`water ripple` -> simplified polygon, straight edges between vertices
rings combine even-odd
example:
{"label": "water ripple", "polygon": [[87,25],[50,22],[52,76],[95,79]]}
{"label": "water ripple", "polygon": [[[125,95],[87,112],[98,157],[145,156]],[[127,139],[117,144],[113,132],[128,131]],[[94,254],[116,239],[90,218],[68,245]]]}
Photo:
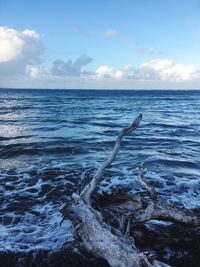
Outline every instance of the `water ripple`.
{"label": "water ripple", "polygon": [[193,208],[199,207],[200,187],[199,153],[200,149],[200,91],[112,91],[54,90],[0,90],[0,201],[2,205],[0,213],[0,244],[1,250],[18,251],[28,251],[40,249],[55,250],[60,248],[66,242],[72,240],[71,222],[66,221],[61,228],[59,225],[61,218],[59,207],[75,190],[83,168],[90,168],[90,175],[109,154],[114,144],[114,139],[121,128],[128,125],[138,113],[143,113],[144,118],[139,129],[124,139],[123,145],[112,168],[107,171],[99,190],[110,190],[114,187],[121,186],[126,187],[131,185],[135,191],[134,177],[137,173],[137,166],[141,161],[145,161],[147,169],[145,176],[147,180],[169,199],[181,201],[185,206]]}

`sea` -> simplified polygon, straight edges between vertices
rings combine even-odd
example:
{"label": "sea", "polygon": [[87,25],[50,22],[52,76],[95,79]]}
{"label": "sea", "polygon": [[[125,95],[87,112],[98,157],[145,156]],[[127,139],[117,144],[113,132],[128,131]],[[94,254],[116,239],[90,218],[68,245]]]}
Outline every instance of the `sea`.
{"label": "sea", "polygon": [[56,251],[60,249],[67,243],[73,241],[73,227],[70,221],[66,219],[60,227],[62,217],[59,210],[63,203],[69,200],[71,194],[77,190],[77,184],[84,170],[89,170],[90,177],[104,160],[110,155],[119,131],[130,124],[137,115],[142,114],[143,118],[139,128],[124,138],[120,151],[112,167],[107,170],[99,187],[99,193],[111,193],[113,188],[120,187],[124,188],[129,187],[133,192],[138,189],[134,180],[137,174],[138,167],[141,162],[145,162],[145,180],[154,186],[159,194],[170,201],[175,201],[183,204],[187,209],[200,209],[200,91],[196,90],[78,90],[0,89],[0,252],[0,264],[1,262],[1,253],[20,253],[40,251]]}

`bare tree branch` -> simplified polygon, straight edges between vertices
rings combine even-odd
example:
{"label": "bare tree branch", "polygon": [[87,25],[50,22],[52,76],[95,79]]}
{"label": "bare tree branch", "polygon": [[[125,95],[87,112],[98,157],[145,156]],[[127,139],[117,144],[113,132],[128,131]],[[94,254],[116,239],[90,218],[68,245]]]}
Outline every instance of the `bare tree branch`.
{"label": "bare tree branch", "polygon": [[178,203],[174,202],[173,203],[165,200],[159,200],[155,201],[149,201],[146,208],[140,210],[134,211],[133,218],[133,222],[137,223],[143,223],[150,220],[154,220],[152,219],[167,221],[179,223],[189,227],[200,227],[200,213],[190,210],[187,209],[183,206]]}
{"label": "bare tree branch", "polygon": [[[174,203],[161,199],[157,199],[157,194],[154,188],[148,185],[144,179],[144,164],[140,165],[138,174],[136,181],[151,195],[146,198],[140,194],[127,194],[120,199],[115,196],[117,201],[108,201],[107,205],[104,201],[104,206],[100,206],[101,213],[97,210],[90,206],[91,196],[101,179],[104,171],[115,159],[120,147],[124,135],[128,134],[138,127],[143,115],[139,115],[129,127],[122,129],[118,136],[113,150],[110,156],[99,168],[90,183],[86,185],[80,194],[73,193],[72,197],[72,201],[64,205],[61,209],[64,218],[68,217],[75,225],[75,232],[82,241],[84,248],[90,252],[103,258],[109,263],[111,267],[170,267],[169,265],[155,260],[152,256],[145,253],[140,253],[135,246],[133,237],[131,235],[131,225],[140,224],[153,219],[177,222],[188,226],[195,227],[200,226],[200,214],[186,209],[178,203]],[[102,214],[105,217],[112,217],[117,220],[121,231],[110,226],[110,221],[107,223],[103,221]],[[81,185],[85,179],[86,171],[81,174]],[[126,226],[127,226],[125,231],[125,218],[128,219]]]}
{"label": "bare tree branch", "polygon": [[140,186],[148,191],[152,198],[152,199],[156,199],[157,198],[157,194],[155,188],[150,186],[145,182],[143,178],[144,174],[144,163],[141,163],[139,167],[139,170],[138,175],[136,179],[136,180]]}
{"label": "bare tree branch", "polygon": [[89,205],[88,205],[79,197],[76,198],[76,204],[71,205],[71,210],[81,222],[77,229],[78,235],[79,235],[86,250],[93,253],[94,255],[99,256],[103,258],[113,267],[160,267],[164,266],[169,267],[168,265],[164,265],[157,261],[149,262],[148,257],[144,253],[140,253],[135,247],[133,242],[133,238],[127,236],[123,236],[116,231],[113,234],[111,227],[103,221],[102,215],[98,211],[94,209]]}
{"label": "bare tree branch", "polygon": [[103,206],[100,207],[101,212],[103,213],[105,217],[109,216],[114,218],[115,217],[123,216],[132,217],[132,223],[135,225],[143,223],[153,219],[158,220],[173,222],[182,224],[189,227],[200,227],[200,212],[192,210],[187,209],[182,205],[180,203],[167,201],[161,198],[156,200],[146,199],[137,194],[138,195],[132,195],[128,193],[126,195],[122,196],[120,201],[117,201],[117,196],[115,197],[116,201],[112,200],[111,196],[105,201]]}
{"label": "bare tree branch", "polygon": [[118,152],[124,135],[125,135],[131,132],[137,128],[138,128],[140,122],[142,118],[142,117],[141,113],[139,116],[137,116],[130,126],[127,127],[122,129],[119,134],[116,140],[114,148],[111,155],[110,156],[99,168],[96,173],[94,177],[91,181],[84,189],[81,194],[82,199],[89,205],[90,205],[90,202],[91,196],[93,192],[99,183],[102,177],[104,171],[106,167],[108,167],[114,160],[115,159]]}

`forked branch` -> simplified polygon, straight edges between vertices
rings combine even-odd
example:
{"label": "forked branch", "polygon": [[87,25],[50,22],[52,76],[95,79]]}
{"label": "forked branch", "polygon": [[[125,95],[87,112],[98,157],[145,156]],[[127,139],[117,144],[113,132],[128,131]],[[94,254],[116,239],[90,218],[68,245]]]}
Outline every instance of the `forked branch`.
{"label": "forked branch", "polygon": [[[122,142],[123,136],[131,132],[137,128],[143,116],[139,115],[129,127],[122,129],[117,138],[112,152],[110,156],[99,168],[90,183],[84,187],[80,194],[73,193],[71,203],[67,203],[62,207],[61,211],[64,217],[68,217],[75,224],[77,234],[82,241],[82,243],[86,250],[105,259],[113,267],[170,267],[170,266],[158,261],[144,253],[140,253],[134,244],[134,240],[131,236],[131,224],[145,223],[145,222],[153,219],[173,221],[194,227],[195,226],[200,226],[200,216],[186,209],[182,206],[158,198],[154,187],[149,186],[144,179],[144,164],[140,165],[138,174],[136,181],[150,194],[151,198],[146,198],[139,194],[129,196],[123,201],[119,201],[115,203],[108,202],[106,206],[100,208],[102,214],[91,206],[91,196],[101,179],[104,171],[115,159]],[[106,212],[116,219],[120,216],[121,220],[120,219],[121,232],[117,229],[114,231],[110,224],[104,221]],[[82,186],[85,179],[85,172],[83,172],[81,178]],[[125,216],[127,220],[128,218],[126,230],[125,232],[124,221]]]}

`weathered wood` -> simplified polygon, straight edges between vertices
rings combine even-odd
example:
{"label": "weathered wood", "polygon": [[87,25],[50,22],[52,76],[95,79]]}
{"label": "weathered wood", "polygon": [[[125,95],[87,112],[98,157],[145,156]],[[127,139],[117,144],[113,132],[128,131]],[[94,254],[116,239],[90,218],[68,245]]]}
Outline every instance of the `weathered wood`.
{"label": "weathered wood", "polygon": [[[123,235],[118,231],[113,230],[109,225],[104,222],[101,213],[94,209],[89,205],[84,202],[80,196],[73,194],[74,203],[71,205],[70,210],[76,216],[80,223],[76,231],[81,239],[84,246],[86,250],[90,252],[96,256],[102,257],[113,267],[167,267],[168,265],[159,262],[154,260],[151,263],[148,258],[144,253],[140,253],[134,245],[133,238]],[[64,213],[66,212],[65,208],[64,206],[62,212]]]}
{"label": "weathered wood", "polygon": [[152,200],[146,200],[146,204],[143,198],[143,204],[144,208],[135,210],[133,216],[133,221],[136,223],[143,223],[150,220],[154,219],[159,220],[174,222],[178,223],[183,224],[189,227],[196,227],[200,226],[200,212],[191,211],[191,210],[184,208],[184,206],[179,203],[168,201],[164,199],[160,198],[161,199],[157,199],[157,195],[156,191],[154,187],[148,185],[144,180],[144,164],[142,163],[139,168],[139,172],[137,177],[136,179],[139,184],[149,192],[152,198]]}
{"label": "weathered wood", "polygon": [[105,209],[103,207],[102,211],[104,214],[109,213],[109,215],[113,217],[122,215],[127,217],[131,217],[132,224],[139,224],[144,223],[150,220],[159,220],[173,222],[177,223],[182,224],[188,227],[200,227],[200,211],[196,211],[187,209],[180,203],[169,201],[164,199],[160,196],[158,197],[155,189],[153,186],[149,186],[147,182],[144,179],[144,162],[139,167],[139,171],[136,180],[141,186],[143,188],[147,190],[151,197],[151,200],[147,197],[142,197],[138,194],[133,195],[129,193],[119,196],[121,197],[114,196],[113,200],[112,195],[108,197],[107,201],[104,201],[104,205]]}
{"label": "weathered wood", "polygon": [[127,195],[121,196],[121,199],[116,197],[116,201],[113,200],[111,195],[109,200],[109,196],[99,208],[105,217],[118,217],[122,214],[127,217],[132,217],[131,223],[135,225],[139,224],[144,223],[151,220],[159,220],[173,222],[177,223],[182,224],[188,227],[200,227],[200,211],[196,211],[187,209],[179,203],[171,202],[160,197],[156,200],[145,198],[137,194],[132,196],[128,192]]}
{"label": "weathered wood", "polygon": [[119,134],[116,140],[114,148],[111,155],[110,156],[99,168],[96,173],[94,177],[88,185],[86,186],[85,187],[81,194],[82,199],[89,205],[90,205],[91,196],[93,192],[99,183],[102,177],[104,171],[106,167],[108,167],[114,160],[115,159],[121,145],[122,140],[124,136],[125,135],[131,132],[140,126],[139,125],[139,124],[142,118],[142,117],[141,113],[139,116],[137,116],[130,126],[127,127],[122,129]]}
{"label": "weathered wood", "polygon": [[[99,168],[90,183],[84,187],[80,194],[73,193],[71,202],[65,203],[61,209],[63,216],[70,218],[74,223],[76,236],[80,237],[83,247],[94,255],[101,257],[108,261],[111,267],[170,267],[169,265],[155,260],[152,256],[145,253],[140,253],[135,246],[133,237],[130,236],[130,229],[132,225],[144,223],[152,219],[172,221],[184,224],[193,227],[200,226],[200,216],[192,211],[186,210],[183,206],[158,198],[155,189],[147,184],[144,180],[144,164],[140,165],[138,175],[136,180],[148,193],[151,197],[145,197],[141,194],[132,195],[128,194],[112,201],[106,203],[102,206],[97,204],[99,211],[91,206],[91,196],[101,179],[104,171],[115,159],[121,145],[123,136],[131,132],[138,127],[143,115],[139,115],[129,127],[122,129],[118,136],[113,150],[110,156]],[[110,224],[105,222],[106,216],[114,219],[121,218],[118,225],[120,230],[113,228]],[[81,181],[85,180],[85,171],[81,176]],[[125,231],[125,218],[127,223]]]}
{"label": "weathered wood", "polygon": [[141,163],[139,167],[138,177],[137,175],[136,180],[141,187],[147,190],[152,198],[152,199],[156,199],[157,198],[157,194],[155,188],[150,186],[145,182],[143,178],[144,174],[144,163]]}
{"label": "weathered wood", "polygon": [[155,219],[158,220],[168,221],[182,224],[189,227],[199,227],[200,225],[200,212],[196,212],[185,208],[181,205],[179,203],[166,201],[166,200],[161,199],[157,201],[149,201],[147,206],[145,209],[136,211],[133,216],[133,221],[137,223],[143,223],[147,221]]}

